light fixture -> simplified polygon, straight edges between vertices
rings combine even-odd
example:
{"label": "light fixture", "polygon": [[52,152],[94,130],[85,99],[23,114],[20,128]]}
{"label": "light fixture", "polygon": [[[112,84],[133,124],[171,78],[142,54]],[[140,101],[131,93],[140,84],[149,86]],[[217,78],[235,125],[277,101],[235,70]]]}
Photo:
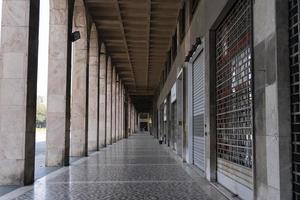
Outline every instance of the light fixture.
{"label": "light fixture", "polygon": [[74,42],[80,39],[81,37],[80,32],[78,31],[76,31],[72,33],[71,37],[71,41]]}

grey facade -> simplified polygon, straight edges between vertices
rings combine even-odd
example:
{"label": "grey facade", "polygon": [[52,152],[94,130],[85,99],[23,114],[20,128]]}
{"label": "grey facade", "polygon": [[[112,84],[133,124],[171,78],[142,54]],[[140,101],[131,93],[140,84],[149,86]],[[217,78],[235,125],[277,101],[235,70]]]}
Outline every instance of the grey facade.
{"label": "grey facade", "polygon": [[[173,59],[171,69],[157,99],[156,108],[158,109],[170,91],[173,84],[178,81],[178,70],[183,67],[185,74],[185,97],[183,109],[183,113],[178,113],[178,116],[185,116],[183,136],[187,141],[184,146],[187,153],[181,157],[190,164],[194,164],[193,153],[193,82],[193,74],[192,65],[186,58],[190,51],[194,53],[192,57],[199,53],[194,46],[200,38],[202,42],[198,47],[203,49],[205,64],[205,129],[205,169],[200,169],[209,181],[222,184],[234,193],[244,199],[292,199],[293,194],[292,179],[292,150],[290,100],[289,48],[288,23],[289,15],[288,2],[284,1],[251,1],[250,7],[252,19],[250,23],[252,31],[251,53],[253,58],[251,62],[252,77],[253,113],[252,118],[253,144],[253,166],[250,170],[235,172],[237,165],[226,164],[228,174],[219,175],[220,166],[216,164],[218,159],[216,150],[218,149],[218,140],[216,122],[217,107],[216,102],[216,50],[216,30],[236,5],[238,1],[200,1],[192,21],[188,23],[184,39],[176,46],[170,46],[177,49],[177,57]],[[176,29],[181,27],[179,21]],[[177,36],[179,42],[181,36]]]}

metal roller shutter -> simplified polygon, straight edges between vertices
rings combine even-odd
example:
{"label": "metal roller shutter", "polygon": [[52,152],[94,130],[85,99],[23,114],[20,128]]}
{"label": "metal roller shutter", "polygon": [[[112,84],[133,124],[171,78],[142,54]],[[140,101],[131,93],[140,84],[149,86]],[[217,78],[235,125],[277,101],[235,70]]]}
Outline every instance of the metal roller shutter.
{"label": "metal roller shutter", "polygon": [[[216,31],[216,100],[217,112],[216,116],[217,136],[217,161],[218,179],[229,180],[233,182],[239,187],[244,187],[249,189],[249,191],[253,189],[253,157],[252,153],[253,143],[253,119],[252,106],[253,102],[252,95],[252,52],[251,48],[252,34],[252,23],[251,0],[238,0]],[[225,180],[222,184],[226,184]]]}
{"label": "metal roller shutter", "polygon": [[204,89],[204,60],[203,53],[200,53],[200,54],[195,60],[193,63],[193,158],[194,164],[202,170],[204,171],[205,169],[205,148],[204,125],[204,108],[205,104]]}

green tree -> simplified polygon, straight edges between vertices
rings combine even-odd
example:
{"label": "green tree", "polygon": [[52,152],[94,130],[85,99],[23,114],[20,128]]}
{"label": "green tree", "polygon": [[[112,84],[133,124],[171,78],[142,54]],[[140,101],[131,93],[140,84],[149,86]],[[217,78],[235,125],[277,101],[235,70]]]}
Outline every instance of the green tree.
{"label": "green tree", "polygon": [[47,109],[45,104],[38,102],[37,105],[37,113],[36,117],[37,125],[38,128],[44,128],[46,125],[46,115]]}

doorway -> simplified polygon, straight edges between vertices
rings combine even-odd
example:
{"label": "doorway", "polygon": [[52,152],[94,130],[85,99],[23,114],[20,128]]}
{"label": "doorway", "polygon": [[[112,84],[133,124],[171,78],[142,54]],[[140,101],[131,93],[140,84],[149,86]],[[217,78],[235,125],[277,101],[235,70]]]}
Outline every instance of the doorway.
{"label": "doorway", "polygon": [[140,131],[143,132],[148,132],[149,131],[148,128],[148,123],[146,122],[140,122]]}

